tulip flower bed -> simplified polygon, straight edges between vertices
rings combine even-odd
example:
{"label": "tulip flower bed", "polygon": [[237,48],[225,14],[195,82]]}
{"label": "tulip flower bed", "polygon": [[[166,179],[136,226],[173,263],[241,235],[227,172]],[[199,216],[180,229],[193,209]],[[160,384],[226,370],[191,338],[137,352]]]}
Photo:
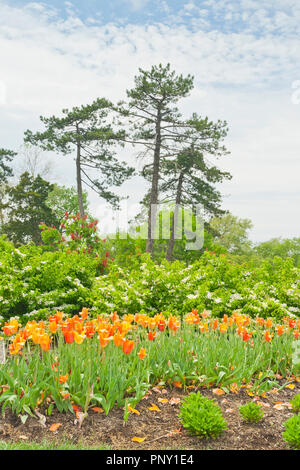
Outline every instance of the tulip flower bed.
{"label": "tulip flower bed", "polygon": [[7,407],[21,417],[41,412],[48,416],[55,410],[75,413],[81,423],[91,408],[101,409],[107,415],[114,406],[122,410],[125,422],[151,386],[178,387],[185,389],[192,387],[214,388],[219,393],[236,392],[244,387],[254,396],[263,394],[278,384],[276,377],[280,376],[287,384],[296,380],[300,374],[299,361],[293,361],[293,348],[299,340],[300,320],[285,317],[279,325],[271,319],[251,318],[236,312],[221,319],[211,318],[206,311],[200,313],[195,310],[185,315],[183,320],[171,315],[167,318],[160,314],[150,318],[144,314],[126,315],[119,319],[117,312],[90,319],[86,308],[81,313],[71,318],[59,312],[49,317],[48,321],[29,322],[22,328],[16,319],[6,322],[3,331],[2,341],[8,344],[8,358],[0,368],[0,404],[3,413]]}

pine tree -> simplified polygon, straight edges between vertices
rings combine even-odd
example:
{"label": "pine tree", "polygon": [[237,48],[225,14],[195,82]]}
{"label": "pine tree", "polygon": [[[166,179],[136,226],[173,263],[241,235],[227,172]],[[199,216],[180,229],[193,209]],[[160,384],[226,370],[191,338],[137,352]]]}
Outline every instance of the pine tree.
{"label": "pine tree", "polygon": [[[160,186],[160,192],[163,197],[165,202],[171,202],[175,203],[171,218],[171,224],[170,237],[166,256],[167,260],[171,260],[172,258],[180,207],[189,208],[196,214],[196,207],[201,206],[201,218],[224,215],[225,211],[220,208],[222,199],[221,193],[216,189],[215,184],[220,182],[225,179],[230,179],[231,175],[227,172],[221,170],[207,161],[203,152],[197,151],[191,146],[180,153],[176,159],[167,161],[162,169],[162,182]],[[220,147],[217,152],[217,145],[216,141],[213,146],[214,151],[219,154],[226,153],[225,147]],[[226,125],[223,123],[219,123],[215,126],[220,129]],[[213,122],[208,124],[211,126],[213,140],[214,126]],[[205,143],[206,152],[210,146],[207,139]]]}
{"label": "pine tree", "polygon": [[139,69],[139,74],[135,78],[135,88],[127,90],[128,104],[120,103],[119,112],[128,117],[131,128],[130,137],[124,136],[125,140],[135,145],[141,145],[143,149],[139,154],[140,157],[150,157],[152,161],[151,187],[148,214],[148,234],[146,250],[152,254],[153,250],[153,240],[152,235],[155,229],[156,212],[155,207],[158,202],[158,194],[161,164],[164,159],[177,154],[180,142],[188,140],[190,131],[193,125],[182,121],[180,113],[175,105],[182,98],[186,97],[193,88],[193,77],[189,75],[185,77],[178,75],[170,69],[170,63],[165,66],[161,64],[152,67],[150,71]]}
{"label": "pine tree", "polygon": [[[120,141],[124,134],[123,130],[115,131],[112,126],[112,120],[110,116],[112,105],[107,99],[96,99],[91,105],[75,107],[71,110],[66,109],[62,110],[63,117],[40,117],[46,129],[44,132],[37,132],[33,134],[29,129],[25,133],[25,141],[49,151],[55,151],[64,155],[69,155],[76,151],[76,174],[78,201],[81,216],[84,216],[83,189],[83,183],[92,189],[102,198],[116,208],[120,198],[111,190],[111,186],[119,186],[134,173],[134,169],[127,166],[125,162],[119,162],[112,147]],[[90,172],[98,169],[96,179]]]}
{"label": "pine tree", "polygon": [[7,182],[8,177],[9,177],[13,176],[13,172],[12,168],[7,164],[13,160],[13,158],[18,154],[15,152],[2,148],[0,148],[0,182],[3,183]]}
{"label": "pine tree", "polygon": [[[8,165],[18,153],[2,148],[0,148],[0,206],[4,203],[4,199],[7,189],[7,182],[9,177],[13,176],[13,172],[12,168]],[[3,209],[0,208],[0,224],[2,225],[4,222],[4,214]]]}
{"label": "pine tree", "polygon": [[7,200],[5,204],[1,204],[1,208],[5,210],[7,222],[3,224],[1,229],[2,233],[6,234],[11,241],[18,245],[32,242],[39,245],[42,242],[40,233],[39,224],[44,221],[47,225],[58,225],[59,222],[55,215],[46,203],[48,195],[53,189],[53,185],[42,179],[39,175],[35,178],[31,177],[27,171],[21,175],[18,185],[9,187],[6,196]]}

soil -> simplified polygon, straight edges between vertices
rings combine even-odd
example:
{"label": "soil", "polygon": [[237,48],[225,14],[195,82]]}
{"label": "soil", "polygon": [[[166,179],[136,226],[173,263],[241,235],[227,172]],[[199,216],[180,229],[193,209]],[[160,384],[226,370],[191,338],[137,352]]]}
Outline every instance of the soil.
{"label": "soil", "polygon": [[[0,417],[0,441],[14,442],[13,441],[39,442],[43,440],[59,442],[63,440],[88,446],[107,445],[114,450],[144,449],[163,450],[282,450],[290,448],[282,439],[283,423],[293,415],[289,403],[295,394],[300,392],[300,386],[298,382],[293,390],[285,388],[268,392],[265,397],[250,397],[245,387],[237,393],[231,393],[224,395],[217,395],[213,393],[213,389],[205,390],[201,389],[201,393],[207,397],[216,399],[228,424],[228,429],[219,438],[206,440],[190,435],[186,430],[182,428],[178,418],[180,400],[192,390],[185,391],[177,388],[167,390],[156,387],[150,389],[148,395],[135,407],[141,414],[131,413],[125,426],[123,422],[124,411],[120,409],[113,409],[106,417],[104,413],[96,412],[90,409],[80,428],[76,416],[70,413],[65,414],[54,411],[50,417],[46,416],[46,423],[42,425],[39,420],[29,416],[24,425],[19,418],[6,408],[5,415]],[[248,424],[244,422],[239,413],[239,407],[252,400],[257,400],[262,404],[265,415],[262,420],[255,424]],[[50,426],[55,423],[62,423],[56,432],[50,431]],[[141,443],[131,441],[134,436],[145,438]],[[154,403],[161,411],[152,411],[148,409]],[[161,399],[168,399],[168,402],[162,403]]]}

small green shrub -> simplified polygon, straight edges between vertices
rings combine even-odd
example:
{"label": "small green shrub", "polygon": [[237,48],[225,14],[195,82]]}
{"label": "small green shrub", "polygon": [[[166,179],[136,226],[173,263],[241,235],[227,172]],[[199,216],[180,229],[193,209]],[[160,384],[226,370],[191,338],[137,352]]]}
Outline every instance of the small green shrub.
{"label": "small green shrub", "polygon": [[285,430],[282,435],[284,440],[292,447],[298,450],[300,450],[300,414],[297,414],[287,420],[284,424]]}
{"label": "small green shrub", "polygon": [[239,410],[241,415],[244,420],[250,423],[255,423],[259,421],[263,418],[264,414],[263,409],[262,411],[261,406],[253,402],[251,402],[247,404],[240,407]]}
{"label": "small green shrub", "polygon": [[192,393],[184,399],[180,409],[179,418],[183,426],[192,433],[201,438],[215,438],[227,429],[227,424],[222,415],[221,409],[214,401],[202,396],[200,392]]}
{"label": "small green shrub", "polygon": [[299,413],[300,411],[300,393],[296,395],[295,395],[292,401],[291,400],[292,409],[295,413]]}

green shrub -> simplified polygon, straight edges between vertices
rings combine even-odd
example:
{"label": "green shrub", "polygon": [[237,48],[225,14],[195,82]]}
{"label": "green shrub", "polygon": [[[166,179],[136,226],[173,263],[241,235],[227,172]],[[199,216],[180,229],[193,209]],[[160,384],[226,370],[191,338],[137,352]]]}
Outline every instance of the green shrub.
{"label": "green shrub", "polygon": [[300,414],[297,414],[287,420],[284,424],[285,430],[282,435],[284,440],[292,447],[298,450],[300,450]]}
{"label": "green shrub", "polygon": [[219,256],[205,252],[198,260],[188,266],[183,262],[178,261],[171,263],[164,261],[160,264],[156,263],[147,255],[135,254],[130,257],[130,268],[120,266],[118,258],[112,262],[115,254],[110,244],[101,246],[110,261],[104,273],[103,253],[97,258],[87,253],[70,252],[66,249],[57,249],[50,251],[47,247],[30,245],[21,246],[17,249],[4,238],[0,236],[0,324],[11,317],[29,315],[31,319],[39,319],[44,309],[49,309],[49,313],[56,309],[76,314],[83,307],[88,307],[96,314],[117,311],[119,315],[131,313],[144,312],[150,316],[158,313],[183,315],[195,308],[200,312],[205,309],[217,318],[235,311],[252,316],[271,317],[278,320],[287,315],[300,316],[300,270],[293,267],[288,260],[275,259],[272,264],[266,263],[254,270],[245,265],[241,266],[231,262],[224,256]]}
{"label": "green shrub", "polygon": [[180,409],[179,417],[183,426],[193,434],[195,434],[201,438],[215,438],[227,429],[227,424],[222,415],[221,409],[214,401],[202,396],[200,392],[192,393],[184,399]]}
{"label": "green shrub", "polygon": [[300,411],[300,393],[294,396],[292,402],[291,400],[292,409],[295,413],[299,413]]}
{"label": "green shrub", "polygon": [[262,411],[261,406],[253,402],[244,405],[239,408],[240,413],[244,420],[250,423],[255,423],[259,421],[263,418],[264,414],[263,409]]}
{"label": "green shrub", "polygon": [[172,263],[164,261],[158,265],[146,255],[139,256],[140,266],[132,270],[115,265],[111,266],[108,274],[96,279],[92,289],[90,302],[97,310],[104,311],[117,310],[121,315],[136,312],[143,310],[149,315],[164,312],[182,315],[194,309],[211,311],[213,316],[220,317],[230,312],[238,310],[253,317],[260,316],[265,318],[272,317],[279,320],[284,316],[291,314],[300,315],[300,270],[294,268],[290,269],[288,261],[276,260],[276,276],[270,274],[270,266],[266,264],[255,271],[246,266],[239,266],[228,261],[226,257],[205,253],[199,260],[188,266],[178,260]]}

